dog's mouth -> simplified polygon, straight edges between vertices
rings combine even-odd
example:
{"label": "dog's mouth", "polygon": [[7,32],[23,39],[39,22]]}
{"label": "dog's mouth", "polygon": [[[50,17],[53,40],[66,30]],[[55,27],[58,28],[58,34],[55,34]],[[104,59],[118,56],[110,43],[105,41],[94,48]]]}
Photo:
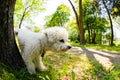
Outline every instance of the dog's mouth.
{"label": "dog's mouth", "polygon": [[65,49],[60,50],[63,52],[65,52],[71,49],[73,47],[70,46]]}
{"label": "dog's mouth", "polygon": [[49,51],[56,52],[65,52],[71,49],[73,47],[69,46],[65,47],[67,48],[59,49],[52,49]]}
{"label": "dog's mouth", "polygon": [[65,52],[69,49],[63,49],[60,51]]}

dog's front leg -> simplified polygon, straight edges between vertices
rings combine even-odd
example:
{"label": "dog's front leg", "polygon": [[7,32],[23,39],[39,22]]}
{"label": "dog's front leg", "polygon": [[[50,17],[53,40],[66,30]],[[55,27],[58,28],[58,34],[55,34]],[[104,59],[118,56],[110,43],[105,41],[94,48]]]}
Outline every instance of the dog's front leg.
{"label": "dog's front leg", "polygon": [[47,69],[44,64],[43,64],[41,55],[40,55],[36,57],[36,64],[39,70],[42,71],[46,71]]}

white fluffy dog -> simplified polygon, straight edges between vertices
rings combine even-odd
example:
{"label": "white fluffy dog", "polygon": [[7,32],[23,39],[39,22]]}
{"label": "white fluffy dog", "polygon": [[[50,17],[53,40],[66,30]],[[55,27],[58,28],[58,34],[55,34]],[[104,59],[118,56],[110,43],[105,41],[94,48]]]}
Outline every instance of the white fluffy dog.
{"label": "white fluffy dog", "polygon": [[68,31],[67,33],[66,29],[59,27],[51,27],[53,28],[49,28],[44,31],[40,33],[36,33],[26,28],[27,29],[19,29],[18,34],[18,39],[20,46],[21,50],[21,54],[24,61],[30,74],[35,74],[36,72],[35,68],[37,68],[41,71],[47,70],[47,69],[44,65],[42,61],[42,58],[47,50],[55,51],[57,52],[62,51],[66,51],[72,47],[68,44],[67,40],[68,38]]}

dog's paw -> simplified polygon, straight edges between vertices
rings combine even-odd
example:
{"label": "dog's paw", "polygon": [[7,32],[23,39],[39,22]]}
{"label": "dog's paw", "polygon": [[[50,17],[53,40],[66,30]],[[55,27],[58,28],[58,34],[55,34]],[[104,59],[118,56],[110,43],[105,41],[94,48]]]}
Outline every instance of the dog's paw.
{"label": "dog's paw", "polygon": [[28,70],[28,71],[31,75],[36,74],[36,71],[32,71]]}
{"label": "dog's paw", "polygon": [[47,71],[49,69],[47,67],[43,66],[40,68],[40,71]]}

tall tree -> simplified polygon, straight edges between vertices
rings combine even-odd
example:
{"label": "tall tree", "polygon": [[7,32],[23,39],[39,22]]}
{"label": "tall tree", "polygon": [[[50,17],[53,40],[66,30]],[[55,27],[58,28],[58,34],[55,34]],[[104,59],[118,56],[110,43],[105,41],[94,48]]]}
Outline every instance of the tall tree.
{"label": "tall tree", "polygon": [[85,43],[85,39],[84,32],[85,34],[84,30],[83,21],[82,15],[83,17],[82,4],[82,0],[79,0],[78,5],[79,5],[79,9],[78,14],[75,7],[71,1],[72,0],[68,0],[71,5],[74,12],[75,13],[76,21],[79,31],[79,37],[80,35],[79,39],[80,37],[80,43],[83,44]]}
{"label": "tall tree", "polygon": [[13,25],[14,21],[13,23],[13,18],[15,3],[16,0],[0,0],[0,5],[1,3],[0,8],[0,16],[1,14],[0,19],[0,61],[9,66],[11,69],[18,70],[24,67],[25,67],[25,65],[20,54],[15,41],[14,32]]}
{"label": "tall tree", "polygon": [[111,31],[111,40],[110,44],[111,46],[115,44],[113,42],[114,38],[113,25],[111,15],[107,6],[105,0],[102,0],[103,3],[108,15],[110,23]]}

